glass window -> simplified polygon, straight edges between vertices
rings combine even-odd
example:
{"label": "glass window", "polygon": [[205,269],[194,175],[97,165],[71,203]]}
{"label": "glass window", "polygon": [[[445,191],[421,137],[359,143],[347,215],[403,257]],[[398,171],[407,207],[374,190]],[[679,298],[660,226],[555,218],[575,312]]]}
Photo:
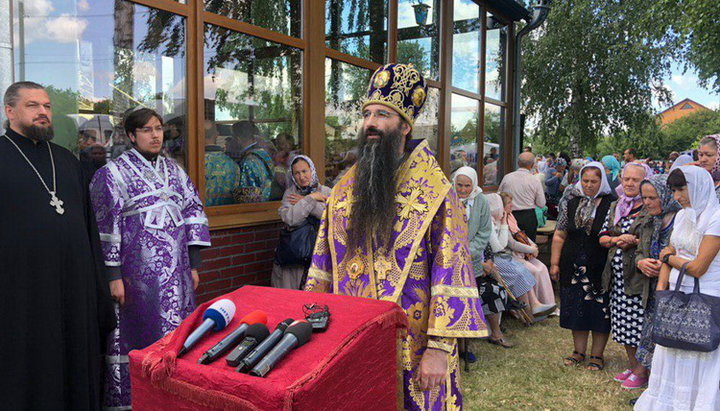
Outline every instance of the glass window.
{"label": "glass window", "polygon": [[174,158],[182,165],[186,165],[186,93],[185,18],[170,13],[122,1],[109,0],[87,1],[46,0],[29,2],[15,0],[13,4],[15,81],[30,80],[46,85],[53,107],[54,141],[72,151],[83,161],[87,161],[99,168],[107,159],[116,157],[129,148],[129,141],[122,129],[123,116],[131,110],[140,107],[152,108],[161,114],[166,124],[165,139],[165,154]]}
{"label": "glass window", "polygon": [[302,16],[301,9],[301,0],[204,0],[205,10],[214,13],[271,30],[294,37],[300,37]]}
{"label": "glass window", "polygon": [[215,26],[205,25],[204,72],[206,150],[205,155],[206,201],[208,205],[220,205],[238,203],[254,203],[281,199],[286,187],[287,162],[293,154],[300,151],[302,138],[302,54],[300,50]]}
{"label": "glass window", "polygon": [[386,62],[387,26],[387,0],[326,0],[326,43],[327,47],[358,57],[380,63]]}
{"label": "glass window", "polygon": [[360,107],[366,95],[369,82],[372,72],[337,60],[326,59],[325,74],[326,105],[325,110],[326,125],[325,148],[325,174],[326,180],[325,185],[332,187],[357,160],[357,138],[362,126],[362,118],[360,114]]}
{"label": "glass window", "polygon": [[469,166],[473,168],[477,168],[477,163],[478,151],[477,147],[479,118],[479,101],[453,93],[451,103],[451,139],[450,146],[451,174],[459,168],[463,166]]}
{"label": "glass window", "polygon": [[476,93],[480,92],[479,82],[480,76],[481,37],[480,8],[473,0],[455,0],[454,5],[453,49],[452,72],[452,86]]}
{"label": "glass window", "polygon": [[440,93],[438,88],[428,87],[428,93],[426,101],[418,117],[415,121],[412,133],[414,139],[426,139],[433,152],[437,155],[438,139],[439,130],[438,125]]}
{"label": "glass window", "polygon": [[484,138],[483,177],[484,185],[489,186],[498,185],[504,173],[501,160],[504,150],[505,118],[505,108],[485,102],[484,115]]}
{"label": "glass window", "polygon": [[400,0],[398,4],[398,28],[397,61],[401,63],[413,63],[427,79],[439,80],[440,33],[440,0],[425,0],[420,2],[413,0]]}
{"label": "glass window", "polygon": [[492,98],[503,101],[505,100],[506,70],[508,30],[507,26],[496,19],[492,14],[488,13],[486,39],[487,45],[486,49],[485,90],[485,95]]}

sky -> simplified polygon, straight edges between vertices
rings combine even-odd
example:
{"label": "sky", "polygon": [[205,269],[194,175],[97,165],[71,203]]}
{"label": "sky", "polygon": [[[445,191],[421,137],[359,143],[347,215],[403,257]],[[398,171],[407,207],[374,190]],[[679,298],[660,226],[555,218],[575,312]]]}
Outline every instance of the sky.
{"label": "sky", "polygon": [[[673,94],[673,101],[676,103],[686,98],[689,98],[711,109],[717,110],[720,106],[720,95],[698,85],[698,78],[696,72],[692,70],[684,73],[680,64],[674,64],[672,68],[672,72],[670,76],[665,79],[665,86],[671,89]],[[669,107],[659,106],[656,101],[655,107],[659,112]]]}

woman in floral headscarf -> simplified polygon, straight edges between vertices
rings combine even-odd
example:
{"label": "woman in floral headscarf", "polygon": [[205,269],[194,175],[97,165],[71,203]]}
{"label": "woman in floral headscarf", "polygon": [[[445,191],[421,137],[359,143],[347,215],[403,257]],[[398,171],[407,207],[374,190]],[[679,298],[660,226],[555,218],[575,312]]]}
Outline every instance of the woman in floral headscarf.
{"label": "woman in floral headscarf", "polygon": [[720,199],[720,134],[715,134],[713,135],[707,135],[700,141],[698,149],[698,161],[697,165],[710,172],[714,183],[716,196]]}
{"label": "woman in floral headscarf", "polygon": [[[281,205],[278,211],[282,221],[289,227],[295,227],[300,225],[310,218],[320,219],[326,207],[326,200],[330,193],[330,188],[319,184],[318,178],[313,161],[306,155],[296,155],[290,163],[290,169],[288,173],[288,187],[285,191]],[[273,267],[271,282],[273,287],[293,289],[301,289],[303,281],[309,267],[295,264],[281,265],[276,262]]]}
{"label": "woman in floral headscarf", "polygon": [[603,353],[610,333],[610,322],[608,309],[609,295],[601,286],[601,277],[607,257],[607,249],[600,246],[598,242],[600,231],[613,199],[603,165],[598,162],[591,162],[581,169],[579,182],[574,185],[560,206],[556,230],[553,237],[550,274],[554,280],[559,280],[560,290],[560,327],[572,330],[574,352],[564,360],[566,365],[578,365],[585,360],[590,334],[592,332],[592,345],[590,358],[587,369],[594,371],[604,369]]}

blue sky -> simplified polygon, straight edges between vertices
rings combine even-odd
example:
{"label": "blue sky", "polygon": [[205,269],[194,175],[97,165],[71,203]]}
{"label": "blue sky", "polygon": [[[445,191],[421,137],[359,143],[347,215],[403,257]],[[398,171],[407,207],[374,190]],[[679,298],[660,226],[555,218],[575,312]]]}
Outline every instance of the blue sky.
{"label": "blue sky", "polygon": [[[685,98],[689,98],[709,108],[717,110],[720,105],[720,95],[714,93],[709,90],[698,85],[698,81],[696,72],[692,70],[683,73],[682,66],[678,64],[674,64],[672,68],[672,73],[669,77],[665,79],[665,85],[672,90],[675,104]],[[660,112],[668,107],[662,107],[656,104],[655,107]]]}

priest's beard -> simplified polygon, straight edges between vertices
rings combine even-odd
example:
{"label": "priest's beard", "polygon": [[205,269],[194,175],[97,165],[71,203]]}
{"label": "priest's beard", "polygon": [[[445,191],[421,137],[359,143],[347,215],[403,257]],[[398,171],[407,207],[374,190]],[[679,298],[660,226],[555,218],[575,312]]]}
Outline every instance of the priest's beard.
{"label": "priest's beard", "polygon": [[54,131],[51,125],[44,127],[34,125],[24,126],[26,125],[21,125],[19,130],[22,135],[28,138],[38,141],[49,141],[53,139],[54,135]]}
{"label": "priest's beard", "polygon": [[[357,164],[357,174],[353,191],[354,199],[350,218],[351,226],[349,234],[349,242],[352,249],[358,247],[363,243],[366,234],[371,234],[383,244],[388,240],[392,231],[393,222],[396,212],[395,200],[397,179],[396,170],[402,162],[402,157],[399,150],[404,140],[400,127],[387,132],[383,132],[372,127],[360,133],[359,140],[359,158]],[[367,140],[367,131],[378,133],[379,139]]]}

